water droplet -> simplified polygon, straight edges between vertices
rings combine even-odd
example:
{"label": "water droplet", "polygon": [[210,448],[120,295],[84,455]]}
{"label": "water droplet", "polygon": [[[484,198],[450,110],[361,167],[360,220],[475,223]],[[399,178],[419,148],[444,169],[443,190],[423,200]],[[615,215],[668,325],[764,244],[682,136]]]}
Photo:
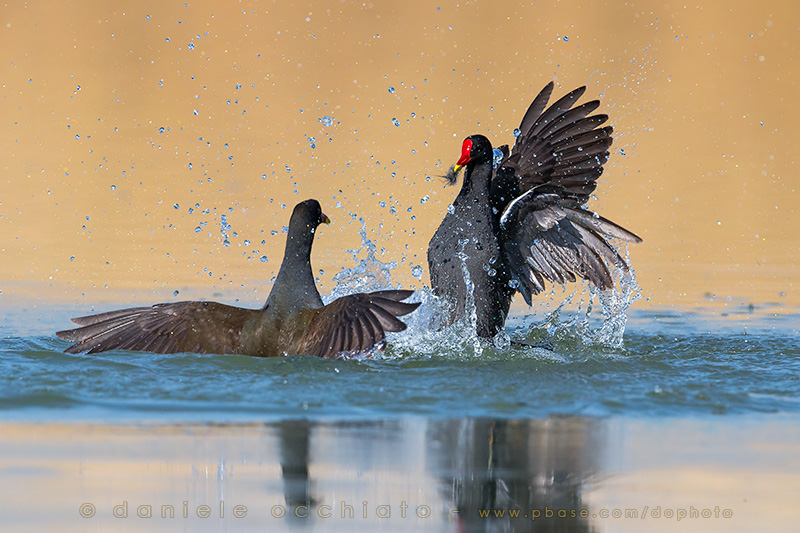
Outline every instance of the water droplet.
{"label": "water droplet", "polygon": [[175,203],[173,206],[176,210],[180,208],[178,207],[180,207],[178,203]]}
{"label": "water droplet", "polygon": [[195,47],[194,43],[190,43],[189,42],[188,47],[190,50],[194,50]]}
{"label": "water droplet", "polygon": [[266,255],[262,255],[260,258],[260,261],[263,262],[267,262],[267,260],[268,260]]}
{"label": "water droplet", "polygon": [[194,231],[197,233],[201,232],[202,230],[203,229],[199,226],[197,226]]}
{"label": "water droplet", "polygon": [[455,209],[453,205],[451,203],[449,206],[448,204],[447,210],[448,214],[453,214],[455,211]]}
{"label": "water droplet", "polygon": [[493,151],[493,163],[494,167],[495,167],[499,166],[503,159],[504,155],[502,151],[498,148],[494,148]]}
{"label": "water droplet", "polygon": [[563,41],[565,42],[569,41],[569,37],[567,36],[563,36]]}
{"label": "water droplet", "polygon": [[417,278],[421,278],[423,274],[423,268],[419,265],[413,266],[411,271],[412,275],[413,276]]}
{"label": "water droplet", "polygon": [[179,291],[178,290],[174,290],[173,295],[173,296],[177,296],[179,295]]}
{"label": "water droplet", "polygon": [[392,118],[392,123],[395,125],[393,126],[399,127],[399,122],[396,118]]}
{"label": "water droplet", "polygon": [[198,110],[194,109],[196,110],[193,110],[193,115],[197,115],[199,114]]}
{"label": "water droplet", "polygon": [[421,204],[425,204],[430,198],[429,195],[425,195],[425,196],[421,198]]}
{"label": "water droplet", "polygon": [[394,86],[390,86],[388,89],[388,92],[392,94],[396,93],[395,92],[395,88]]}
{"label": "water droplet", "polygon": [[289,228],[288,226],[282,226],[281,230],[283,234],[288,234]]}
{"label": "water droplet", "polygon": [[160,127],[158,131],[160,132],[158,133],[164,133],[165,131],[165,127]]}
{"label": "water droplet", "polygon": [[251,241],[247,239],[246,238],[243,242],[243,243],[245,246],[249,246],[251,243]]}
{"label": "water droplet", "polygon": [[333,122],[333,118],[330,116],[325,115],[320,119],[319,119],[323,126],[328,127],[332,126]]}
{"label": "water droplet", "polygon": [[521,133],[520,129],[517,128],[513,130],[513,134],[516,139],[517,136],[518,138]]}
{"label": "water droplet", "polygon": [[71,256],[70,259],[70,261],[74,261],[75,260],[75,256]]}
{"label": "water droplet", "polygon": [[111,185],[110,188],[112,190],[116,190],[117,186],[115,185]]}

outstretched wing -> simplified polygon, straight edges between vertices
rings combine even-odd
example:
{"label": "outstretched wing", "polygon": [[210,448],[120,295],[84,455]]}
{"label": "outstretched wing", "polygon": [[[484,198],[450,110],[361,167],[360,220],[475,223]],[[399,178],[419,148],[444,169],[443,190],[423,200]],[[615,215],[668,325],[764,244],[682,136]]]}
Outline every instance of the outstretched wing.
{"label": "outstretched wing", "polygon": [[512,278],[516,283],[516,288],[531,306],[531,296],[545,290],[544,281],[563,284],[578,277],[586,279],[602,290],[613,288],[613,282],[607,264],[611,263],[627,271],[629,267],[623,258],[609,245],[604,236],[615,238],[628,242],[642,242],[638,236],[605,218],[580,208],[575,208],[562,205],[562,195],[555,193],[540,193],[534,189],[518,197],[507,206],[500,219],[501,245]]}
{"label": "outstretched wing", "polygon": [[[609,149],[613,141],[613,127],[599,127],[609,119],[605,114],[589,115],[599,107],[600,102],[595,100],[573,107],[586,90],[585,86],[575,89],[545,109],[553,89],[552,81],[539,94],[533,101],[520,124],[518,137],[507,158],[502,161],[500,173],[509,173],[516,177],[518,190],[522,193],[542,185],[553,185],[558,187],[562,198],[561,205],[576,207],[585,203],[593,191],[609,157]],[[493,205],[500,204],[503,208],[511,200],[499,201],[494,198],[498,191],[508,190],[493,187]]]}
{"label": "outstretched wing", "polygon": [[191,302],[187,301],[113,311],[72,319],[80,328],[56,332],[56,336],[76,343],[67,349],[66,353],[96,353],[114,349],[170,353],[186,352],[203,353],[238,353],[241,330],[245,321],[257,311],[230,306],[214,302]]}
{"label": "outstretched wing", "polygon": [[319,356],[325,358],[334,358],[360,354],[369,354],[372,350],[383,346],[387,332],[398,332],[406,329],[406,325],[396,317],[405,315],[416,309],[421,304],[402,302],[414,292],[409,290],[387,290],[369,293],[357,293],[340,298],[321,308],[302,312],[312,316],[303,338],[297,347],[297,353]]}

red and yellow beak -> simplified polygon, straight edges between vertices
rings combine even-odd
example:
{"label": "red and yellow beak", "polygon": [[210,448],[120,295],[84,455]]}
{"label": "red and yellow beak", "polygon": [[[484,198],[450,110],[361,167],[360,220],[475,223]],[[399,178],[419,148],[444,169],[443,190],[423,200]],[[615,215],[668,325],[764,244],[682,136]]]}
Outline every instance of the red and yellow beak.
{"label": "red and yellow beak", "polygon": [[462,153],[460,158],[454,166],[454,170],[456,173],[465,165],[471,160],[470,155],[472,148],[472,142],[470,139],[466,139],[462,146]]}

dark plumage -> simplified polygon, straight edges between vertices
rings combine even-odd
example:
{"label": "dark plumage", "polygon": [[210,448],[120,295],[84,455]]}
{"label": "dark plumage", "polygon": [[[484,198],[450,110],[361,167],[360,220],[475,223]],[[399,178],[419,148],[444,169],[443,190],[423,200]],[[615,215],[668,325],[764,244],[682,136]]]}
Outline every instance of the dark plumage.
{"label": "dark plumage", "polygon": [[309,200],[297,204],[291,217],[283,262],[266,303],[261,310],[239,308],[213,302],[179,302],[113,311],[72,319],[82,327],[55,333],[62,338],[76,343],[65,351],[71,353],[89,352],[93,353],[116,349],[171,353],[181,352],[241,354],[266,357],[285,355],[304,354],[328,358],[368,353],[383,346],[386,332],[398,332],[406,329],[406,325],[396,317],[412,312],[420,304],[401,302],[413,293],[407,290],[390,290],[348,295],[324,306],[315,284],[310,261],[310,255],[316,227],[330,220],[322,213],[318,200]]}
{"label": "dark plumage", "polygon": [[[545,289],[545,281],[562,284],[583,277],[602,290],[614,287],[607,263],[628,270],[627,262],[609,245],[606,236],[629,242],[642,242],[639,237],[618,225],[583,208],[595,188],[609,154],[613,131],[610,126],[599,127],[609,119],[605,114],[589,115],[600,105],[597,100],[573,107],[586,88],[578,88],[547,107],[553,88],[552,81],[535,98],[521,122],[517,139],[512,149],[502,146],[503,159],[497,169],[493,169],[493,149],[489,140],[481,135],[469,136],[463,143],[461,157],[445,177],[450,184],[456,184],[459,170],[464,169],[463,186],[428,245],[428,260],[433,292],[449,303],[451,322],[465,317],[467,298],[473,299],[477,317],[477,335],[491,338],[503,328],[513,295],[519,291],[530,306],[532,297]],[[470,294],[466,281],[465,269],[473,288]]]}

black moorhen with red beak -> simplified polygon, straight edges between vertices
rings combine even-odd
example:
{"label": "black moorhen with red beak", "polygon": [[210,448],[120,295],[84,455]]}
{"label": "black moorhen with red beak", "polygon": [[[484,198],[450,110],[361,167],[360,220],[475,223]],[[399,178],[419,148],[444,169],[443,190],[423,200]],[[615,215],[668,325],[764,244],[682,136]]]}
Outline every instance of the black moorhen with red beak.
{"label": "black moorhen with red beak", "polygon": [[300,354],[313,355],[325,358],[338,358],[370,353],[384,346],[386,333],[403,331],[407,326],[396,317],[411,313],[420,304],[401,302],[413,293],[409,290],[389,290],[348,295],[324,306],[315,284],[310,261],[311,248],[317,226],[331,221],[322,213],[319,201],[311,199],[297,204],[291,216],[284,257],[277,277],[264,307],[259,310],[239,308],[213,302],[179,302],[113,311],[72,319],[82,327],[55,333],[59,337],[77,343],[66,349],[67,353],[100,352],[115,349],[170,353],[180,352],[241,354],[264,357]]}
{"label": "black moorhen with red beak", "polygon": [[496,171],[493,164],[493,147],[484,135],[472,135],[463,141],[461,157],[448,173],[447,178],[451,185],[456,183],[459,170],[464,169],[462,188],[428,245],[428,262],[433,292],[448,303],[450,323],[466,317],[468,299],[472,301],[476,312],[478,336],[493,337],[503,329],[513,295],[518,291],[530,306],[532,297],[545,289],[545,281],[562,284],[584,278],[603,291],[614,286],[608,264],[628,271],[628,264],[605,238],[615,238],[627,242],[642,242],[635,234],[583,207],[594,190],[609,156],[613,130],[610,126],[600,127],[609,117],[603,114],[589,115],[600,105],[597,100],[573,107],[586,88],[575,89],[545,109],[553,89],[552,81],[534,99],[523,119],[513,148],[501,147],[503,158]]}

